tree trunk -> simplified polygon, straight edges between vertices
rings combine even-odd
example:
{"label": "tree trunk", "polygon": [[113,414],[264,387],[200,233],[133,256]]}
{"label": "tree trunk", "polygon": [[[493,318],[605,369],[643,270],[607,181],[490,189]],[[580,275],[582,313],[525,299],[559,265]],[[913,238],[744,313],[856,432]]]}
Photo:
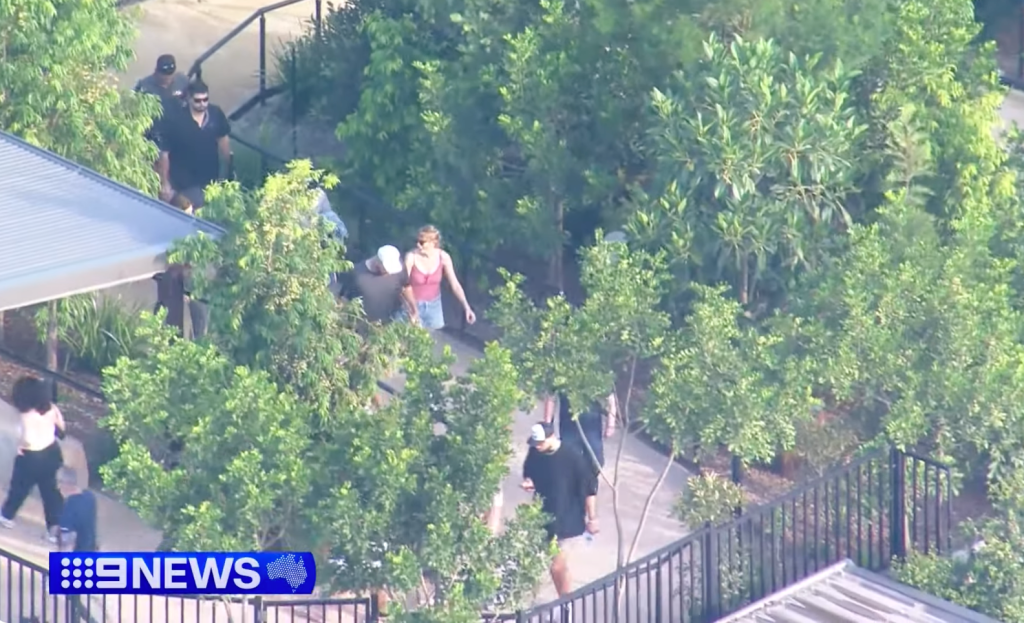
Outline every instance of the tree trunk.
{"label": "tree trunk", "polygon": [[53,300],[48,303],[49,309],[46,336],[46,366],[48,370],[57,371],[58,367],[58,353],[59,349],[58,330],[58,300]]}
{"label": "tree trunk", "polygon": [[741,305],[745,307],[749,304],[749,283],[750,279],[749,270],[749,259],[745,253],[742,257],[741,272],[741,280],[739,296]]}
{"label": "tree trunk", "polygon": [[555,204],[556,208],[555,219],[555,224],[557,232],[557,242],[550,258],[549,269],[549,282],[556,288],[558,293],[564,293],[564,287],[565,283],[564,274],[564,202],[558,199]]}

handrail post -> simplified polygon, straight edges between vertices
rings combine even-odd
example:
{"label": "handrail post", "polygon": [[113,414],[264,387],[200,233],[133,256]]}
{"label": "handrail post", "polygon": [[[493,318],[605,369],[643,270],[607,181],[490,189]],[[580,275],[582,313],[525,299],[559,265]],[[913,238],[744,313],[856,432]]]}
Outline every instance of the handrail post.
{"label": "handrail post", "polygon": [[903,561],[906,556],[906,536],[905,532],[906,506],[906,478],[905,469],[906,455],[894,445],[890,451],[891,487],[890,536],[890,557]]}
{"label": "handrail post", "polygon": [[701,572],[702,584],[702,620],[718,620],[720,607],[719,566],[716,538],[712,523],[707,521],[704,525],[705,531],[701,550],[702,568]]}
{"label": "handrail post", "polygon": [[253,610],[254,614],[253,619],[253,623],[262,623],[264,619],[263,612],[263,601],[261,596],[256,596],[253,600]]}
{"label": "handrail post", "polygon": [[316,37],[318,42],[322,39],[322,0],[315,0],[315,10],[314,17]]}
{"label": "handrail post", "polygon": [[267,71],[266,64],[266,14],[261,12],[259,19],[259,84],[260,106],[265,106],[266,76]]}

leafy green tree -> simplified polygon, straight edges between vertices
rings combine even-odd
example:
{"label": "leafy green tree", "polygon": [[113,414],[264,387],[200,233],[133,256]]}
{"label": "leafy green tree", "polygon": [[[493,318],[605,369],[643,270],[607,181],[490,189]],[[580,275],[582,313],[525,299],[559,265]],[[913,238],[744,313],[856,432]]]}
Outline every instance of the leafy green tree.
{"label": "leafy green tree", "polygon": [[124,89],[111,80],[110,74],[125,71],[133,56],[133,45],[136,33],[130,12],[120,12],[114,0],[55,0],[5,3],[0,9],[0,40],[4,41],[4,59],[0,69],[0,127],[40,146],[125,184],[154,195],[158,188],[158,179],[152,167],[157,155],[156,147],[143,136],[161,109],[157,98],[138,94]]}
{"label": "leafy green tree", "polygon": [[394,328],[374,326],[365,329],[358,303],[339,305],[329,286],[329,274],[350,269],[343,245],[329,235],[331,228],[315,215],[317,192],[309,188],[312,181],[331,187],[336,179],[312,168],[308,161],[295,161],[284,172],[272,174],[261,188],[248,192],[233,182],[211,187],[203,217],[225,227],[228,233],[216,240],[201,236],[182,241],[171,260],[192,266],[195,295],[209,302],[209,337],[236,363],[269,371],[281,386],[292,386],[302,399],[311,403],[326,423],[334,413],[364,404],[377,393],[376,381],[389,375],[392,362],[402,352]]}
{"label": "leafy green tree", "polygon": [[[339,303],[328,289],[327,272],[341,267],[341,248],[316,221],[309,180],[332,181],[298,161],[251,194],[229,183],[210,190],[209,214],[227,230],[216,245],[201,235],[183,242],[175,257],[192,265],[197,291],[209,300],[212,315],[209,340],[179,341],[150,318],[139,331],[140,355],[122,358],[105,373],[104,385],[113,406],[107,422],[121,448],[120,456],[103,470],[107,480],[126,502],[164,531],[166,546],[176,549],[260,549],[285,546],[316,552],[324,589],[354,592],[383,591],[390,595],[398,621],[469,621],[494,600],[514,607],[523,601],[549,563],[542,536],[543,519],[538,506],[524,506],[500,537],[493,537],[482,519],[507,472],[512,445],[511,417],[524,400],[509,352],[492,344],[464,378],[451,379],[450,354],[438,359],[428,333],[404,323],[384,327],[366,322],[357,301]],[[373,401],[375,379],[391,370],[403,370],[407,379],[402,395],[386,401]]]}
{"label": "leafy green tree", "polygon": [[758,329],[743,325],[745,318],[738,303],[725,297],[725,289],[696,286],[697,296],[685,325],[671,337],[653,373],[650,388],[651,413],[673,415],[648,421],[647,429],[653,438],[697,458],[706,453],[716,454],[722,447],[746,462],[769,462],[779,449],[788,450],[795,445],[795,423],[810,418],[815,403],[802,366],[794,359],[786,360],[782,334],[761,334]]}
{"label": "leafy green tree", "polygon": [[634,426],[651,428],[663,425],[663,419],[674,417],[670,413],[644,408],[639,416],[634,413],[633,394],[639,369],[661,354],[667,343],[668,315],[659,310],[669,275],[665,269],[664,257],[630,249],[623,243],[601,243],[582,251],[582,279],[588,295],[582,305],[574,309],[563,296],[551,297],[541,305],[534,305],[522,290],[522,277],[506,274],[506,283],[495,290],[496,302],[489,315],[503,331],[503,343],[511,349],[525,389],[535,396],[565,394],[573,405],[586,405],[605,398],[612,389],[616,393],[620,423],[627,432],[616,441],[614,459],[600,473],[611,489],[618,544],[618,566],[626,564],[634,554],[654,497],[668,473],[677,450],[668,439],[670,452],[658,479],[648,494],[637,529],[628,543],[619,515],[620,468],[625,437]]}
{"label": "leafy green tree", "polygon": [[826,66],[818,56],[803,59],[769,41],[736,39],[729,45],[713,36],[706,42],[702,62],[672,82],[673,91],[654,90],[652,99],[656,120],[651,134],[665,186],[664,201],[651,201],[642,189],[632,229],[641,241],[669,250],[682,274],[701,284],[727,280],[740,304],[755,306],[764,291],[783,291],[793,268],[817,262],[833,236],[853,221],[845,206],[847,195],[854,192],[858,173],[855,161],[862,131],[848,95],[852,77],[839,60]]}
{"label": "leafy green tree", "polygon": [[267,373],[235,365],[209,343],[172,339],[170,330],[151,317],[139,328],[139,337],[150,345],[145,357],[123,358],[104,372],[104,390],[112,409],[104,424],[119,442],[120,455],[102,468],[108,486],[121,493],[144,520],[163,531],[165,547],[180,551],[224,550],[229,551],[257,550],[308,545],[300,537],[306,511],[303,493],[310,491],[318,466],[306,459],[313,453],[309,408],[292,392],[281,392]]}
{"label": "leafy green tree", "polygon": [[1019,553],[1024,544],[1019,505],[998,510],[996,516],[984,519],[976,523],[968,522],[960,527],[972,546],[967,552],[952,557],[912,553],[905,562],[894,566],[894,577],[901,582],[1007,623],[1024,623],[1024,571]]}
{"label": "leafy green tree", "polygon": [[905,447],[921,447],[955,462],[963,474],[987,476],[991,486],[1010,476],[1020,467],[1016,452],[1009,450],[1020,443],[1019,432],[1024,413],[1019,405],[1022,386],[1020,370],[1022,318],[1009,285],[1011,264],[992,257],[986,238],[995,234],[991,219],[957,220],[955,238],[943,243],[936,219],[905,201],[906,194],[893,196],[876,224],[852,228],[850,251],[830,268],[819,272],[794,293],[791,317],[780,319],[793,331],[792,356],[808,361],[819,392],[832,398],[832,408],[859,422],[863,439],[881,436]]}

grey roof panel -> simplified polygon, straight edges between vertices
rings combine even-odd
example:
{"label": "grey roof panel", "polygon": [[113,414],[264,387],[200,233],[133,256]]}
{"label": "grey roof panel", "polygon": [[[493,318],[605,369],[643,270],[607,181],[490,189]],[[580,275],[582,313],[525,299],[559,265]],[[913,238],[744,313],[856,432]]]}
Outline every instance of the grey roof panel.
{"label": "grey roof panel", "polygon": [[174,241],[198,232],[218,237],[223,231],[219,227],[181,212],[175,208],[4,132],[0,132],[0,310],[18,307],[150,277],[164,268],[166,252]]}
{"label": "grey roof panel", "polygon": [[847,559],[719,621],[719,623],[994,623],[1000,623],[989,617],[899,583],[885,576],[861,569]]}

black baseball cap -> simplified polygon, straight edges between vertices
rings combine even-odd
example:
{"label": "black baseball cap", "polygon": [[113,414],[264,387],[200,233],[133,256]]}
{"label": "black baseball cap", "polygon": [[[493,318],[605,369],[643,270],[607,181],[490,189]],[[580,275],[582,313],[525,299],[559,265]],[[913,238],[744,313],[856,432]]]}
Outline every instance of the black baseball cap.
{"label": "black baseball cap", "polygon": [[176,71],[176,60],[174,56],[169,54],[163,54],[158,57],[156,64],[156,72],[167,75],[172,74]]}
{"label": "black baseball cap", "polygon": [[555,435],[554,425],[549,422],[539,422],[533,425],[528,442],[530,446],[536,446]]}

